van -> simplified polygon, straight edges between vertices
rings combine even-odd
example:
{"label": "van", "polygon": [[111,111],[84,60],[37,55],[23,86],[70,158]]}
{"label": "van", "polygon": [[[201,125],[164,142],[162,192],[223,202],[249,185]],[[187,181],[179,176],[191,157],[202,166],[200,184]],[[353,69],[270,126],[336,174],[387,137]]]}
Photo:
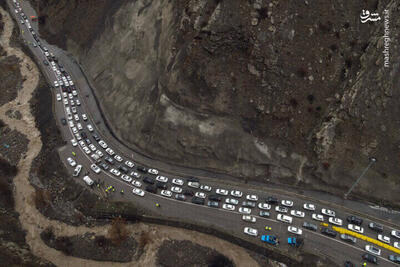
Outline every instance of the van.
{"label": "van", "polygon": [[92,186],[94,183],[94,182],[89,176],[85,176],[84,175],[83,180],[88,186]]}
{"label": "van", "polygon": [[287,215],[279,214],[277,216],[277,220],[287,223],[291,224],[292,222],[292,217]]}

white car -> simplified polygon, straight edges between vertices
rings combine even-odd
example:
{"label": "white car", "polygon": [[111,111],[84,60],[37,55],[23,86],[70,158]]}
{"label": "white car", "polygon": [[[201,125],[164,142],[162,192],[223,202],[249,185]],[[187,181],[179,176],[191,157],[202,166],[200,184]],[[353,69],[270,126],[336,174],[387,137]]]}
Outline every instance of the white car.
{"label": "white car", "polygon": [[72,113],[75,113],[73,114],[77,113],[77,108],[75,107],[71,107]]}
{"label": "white car", "polygon": [[71,139],[71,143],[73,147],[76,147],[78,144],[76,140],[75,139]]}
{"label": "white car", "polygon": [[156,169],[148,169],[148,173],[156,175],[158,175],[159,171]]}
{"label": "white car", "polygon": [[243,221],[255,223],[256,222],[256,218],[255,216],[247,215],[243,215],[242,218]]}
{"label": "white car", "polygon": [[357,225],[352,224],[348,224],[348,229],[354,231],[354,232],[358,232],[358,233],[362,234],[364,233],[364,229],[361,227]]}
{"label": "white car", "polygon": [[91,166],[90,166],[93,171],[97,174],[100,173],[101,170],[100,169],[96,164],[91,164]]}
{"label": "white car", "polygon": [[335,217],[335,212],[331,210],[323,208],[322,210],[321,208],[321,213],[330,217]]}
{"label": "white car", "polygon": [[114,158],[116,160],[119,162],[122,162],[123,160],[123,158],[121,156],[117,155],[115,155]]}
{"label": "white car", "polygon": [[262,202],[258,203],[258,208],[262,210],[269,210],[271,209],[271,205],[267,203],[260,203]]}
{"label": "white car", "polygon": [[82,118],[85,122],[87,119],[87,115],[86,114],[82,114]]}
{"label": "white car", "polygon": [[171,186],[171,191],[175,193],[179,193],[177,194],[182,193],[182,188],[181,187],[173,186],[172,188]]}
{"label": "white car", "polygon": [[73,121],[68,121],[69,126],[70,128],[74,127],[74,125]]}
{"label": "white car", "polygon": [[343,224],[343,221],[339,218],[333,217],[329,217],[328,221],[333,224],[340,226],[344,225]]}
{"label": "white car", "polygon": [[88,186],[92,186],[94,183],[94,182],[89,176],[85,176],[84,175],[83,180]]}
{"label": "white car", "polygon": [[302,235],[302,229],[292,226],[288,226],[288,232],[299,235]]}
{"label": "white car", "polygon": [[76,105],[75,104],[74,100],[70,100],[70,105],[72,106]]}
{"label": "white car", "polygon": [[400,239],[400,231],[398,230],[392,230],[391,233],[392,236]]}
{"label": "white car", "polygon": [[323,222],[324,220],[324,219],[323,215],[319,214],[317,214],[313,213],[312,215],[312,219]]}
{"label": "white car", "polygon": [[136,180],[132,180],[131,184],[135,186],[136,187],[141,187],[142,185],[142,183]]}
{"label": "white car", "polygon": [[73,99],[73,95],[70,93],[69,95],[68,93],[68,97],[71,101]]}
{"label": "white car", "polygon": [[226,198],[225,201],[225,203],[235,205],[236,205],[240,202],[236,199],[232,198]]}
{"label": "white car", "polygon": [[157,181],[165,183],[168,182],[168,178],[164,176],[157,176],[156,179]]}
{"label": "white car", "polygon": [[182,186],[184,183],[182,179],[181,179],[176,178],[172,180],[172,183],[179,186]]}
{"label": "white car", "polygon": [[75,121],[79,121],[79,115],[78,114],[74,114],[74,117]]}
{"label": "white car", "polygon": [[72,129],[71,129],[74,134],[78,133],[78,131],[76,127],[72,127]]}
{"label": "white car", "polygon": [[120,176],[121,173],[119,173],[121,172],[115,169],[113,167],[110,171],[113,175],[118,176]]}
{"label": "white car", "polygon": [[88,124],[87,127],[87,129],[91,132],[95,131],[94,130],[91,124]]}
{"label": "white car", "polygon": [[67,98],[67,93],[65,92],[62,93],[63,98]]}
{"label": "white car", "polygon": [[209,192],[212,190],[212,187],[207,185],[201,185],[200,188],[202,190]]}
{"label": "white car", "polygon": [[382,255],[381,254],[381,249],[375,247],[371,245],[366,245],[365,248],[365,250],[369,252],[378,256]]}
{"label": "white car", "polygon": [[62,99],[60,94],[57,94],[56,97],[57,101],[61,101]]}
{"label": "white car", "polygon": [[378,240],[379,240],[385,243],[390,244],[390,237],[382,235],[383,234],[378,234]]}
{"label": "white car", "polygon": [[131,176],[136,177],[134,178],[139,178],[140,176],[141,175],[137,172],[131,172]]}
{"label": "white car", "polygon": [[79,144],[82,148],[86,146],[85,142],[82,140],[81,141],[80,139]]}
{"label": "white car", "polygon": [[100,150],[96,150],[96,154],[100,157],[103,157],[103,154]]}
{"label": "white car", "polygon": [[[110,156],[114,155],[115,153],[111,148],[107,148],[106,151]],[[101,146],[100,142],[99,143]]]}
{"label": "white car", "polygon": [[304,203],[303,208],[307,210],[314,211],[316,210],[316,206],[314,204],[308,203]]}
{"label": "white car", "polygon": [[398,249],[400,249],[400,242],[394,242],[393,246]]}
{"label": "white car", "polygon": [[281,203],[282,205],[288,207],[292,207],[293,205],[293,201],[287,200],[282,200]]}
{"label": "white car", "polygon": [[63,101],[65,106],[67,106],[69,104],[68,99],[64,99]]}
{"label": "white car", "polygon": [[77,96],[78,95],[76,90],[72,90],[72,92],[73,96]]}
{"label": "white car", "polygon": [[247,227],[244,228],[244,233],[251,236],[255,236],[255,238],[258,234],[258,230],[253,228]]}
{"label": "white car", "polygon": [[75,134],[76,139],[77,139],[79,142],[82,138],[80,134]]}
{"label": "white car", "polygon": [[132,178],[129,176],[125,174],[122,174],[121,177],[121,179],[129,183],[132,181]]}
{"label": "white car", "polygon": [[305,213],[301,211],[295,210],[291,210],[290,214],[293,216],[301,218],[304,218],[305,217]]}
{"label": "white car", "polygon": [[89,147],[93,152],[97,150],[97,148],[92,144],[90,144]]}
{"label": "white car", "polygon": [[82,169],[82,165],[77,165],[74,170],[73,175],[75,177],[79,176],[80,173]]}
{"label": "white car", "polygon": [[145,193],[144,191],[138,188],[133,188],[132,191],[132,193],[138,195],[138,196],[142,196],[143,197]]}
{"label": "white car", "polygon": [[87,147],[86,146],[82,148],[86,154],[90,154],[91,152],[91,150]]}
{"label": "white car", "polygon": [[172,192],[168,190],[161,190],[160,194],[166,197],[171,197],[172,196]]}
{"label": "white car", "polygon": [[226,210],[233,211],[235,210],[235,206],[230,204],[224,204],[223,203],[222,208]]}
{"label": "white car", "polygon": [[203,192],[197,192],[196,191],[195,196],[199,198],[204,198],[202,199],[206,198],[206,194]]}
{"label": "white car", "polygon": [[126,165],[131,168],[133,168],[135,166],[134,163],[133,163],[130,161],[126,161],[125,164]]}
{"label": "white car", "polygon": [[240,207],[239,209],[239,213],[246,214],[250,214],[251,213],[251,209],[249,208],[244,207]]}
{"label": "white car", "polygon": [[189,181],[188,184],[189,187],[195,188],[199,188],[200,186],[201,185],[197,182],[195,182]]}
{"label": "white car", "polygon": [[216,189],[216,194],[223,195],[223,196],[227,196],[228,194],[228,190],[222,189]]}
{"label": "white car", "polygon": [[287,223],[291,224],[293,219],[293,218],[287,215],[282,214],[278,214],[277,216],[277,220]]}
{"label": "white car", "polygon": [[236,190],[232,190],[231,192],[231,196],[238,197],[238,198],[242,197],[243,193],[240,191]]}
{"label": "white car", "polygon": [[288,211],[289,210],[285,207],[280,206],[276,206],[275,209],[275,211],[282,213],[287,213]]}
{"label": "white car", "polygon": [[54,81],[54,86],[56,87],[60,86],[59,85],[58,81]]}
{"label": "white car", "polygon": [[250,201],[258,201],[258,196],[256,195],[246,195],[246,199]]}
{"label": "white car", "polygon": [[99,144],[103,149],[107,149],[108,147],[106,143],[102,140],[101,141],[100,139]]}
{"label": "white car", "polygon": [[77,106],[80,106],[81,104],[79,99],[75,99],[77,100],[75,101]]}
{"label": "white car", "polygon": [[79,129],[77,130],[82,130],[83,128],[81,124],[82,123],[77,123],[77,126],[75,126]]}

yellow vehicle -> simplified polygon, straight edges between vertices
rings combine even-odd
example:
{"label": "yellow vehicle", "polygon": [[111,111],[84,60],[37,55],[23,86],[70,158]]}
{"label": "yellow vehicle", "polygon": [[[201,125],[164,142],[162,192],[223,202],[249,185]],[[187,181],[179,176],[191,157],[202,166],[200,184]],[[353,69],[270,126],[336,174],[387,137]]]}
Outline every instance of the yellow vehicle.
{"label": "yellow vehicle", "polygon": [[330,226],[326,223],[321,222],[320,225],[322,226],[327,227]]}
{"label": "yellow vehicle", "polygon": [[76,153],[72,151],[72,155],[75,156],[76,156]]}

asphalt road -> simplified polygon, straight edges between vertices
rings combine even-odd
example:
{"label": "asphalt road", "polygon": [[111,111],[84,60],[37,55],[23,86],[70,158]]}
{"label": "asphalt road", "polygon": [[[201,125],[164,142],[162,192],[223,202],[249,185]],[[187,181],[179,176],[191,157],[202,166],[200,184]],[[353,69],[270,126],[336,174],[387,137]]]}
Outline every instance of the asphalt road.
{"label": "asphalt road", "polygon": [[[202,183],[212,186],[214,193],[216,188],[233,189],[240,188],[243,194],[256,194],[263,200],[270,195],[274,195],[281,199],[288,199],[294,202],[294,209],[304,211],[302,207],[303,203],[308,202],[316,204],[318,213],[322,206],[336,211],[336,216],[344,220],[350,214],[356,214],[381,222],[385,227],[384,235],[390,236],[390,230],[394,227],[399,228],[400,215],[393,213],[382,212],[370,208],[362,203],[341,200],[335,197],[313,192],[302,195],[291,190],[285,190],[281,188],[256,184],[243,184],[233,178],[220,174],[215,174],[205,170],[191,169],[153,159],[127,147],[116,139],[110,132],[104,120],[99,106],[87,80],[75,60],[66,52],[41,40],[50,51],[54,53],[72,78],[78,90],[78,97],[82,104],[77,109],[82,124],[92,143],[106,155],[108,155],[96,142],[85,127],[89,122],[95,127],[95,132],[119,155],[139,165],[150,166],[162,170],[162,174],[170,178],[194,176],[199,177]],[[95,180],[100,179],[108,185],[114,185],[118,193],[122,188],[126,194],[113,193],[112,199],[123,199],[129,201],[134,201],[144,207],[164,216],[185,221],[198,223],[223,230],[260,244],[259,238],[251,237],[243,234],[243,228],[248,225],[259,230],[259,236],[266,232],[262,230],[267,225],[272,227],[272,233],[278,236],[281,241],[280,247],[287,252],[291,249],[285,240],[289,235],[287,231],[287,224],[276,221],[277,213],[272,209],[270,218],[262,218],[258,216],[258,208],[253,209],[252,214],[258,217],[257,221],[253,224],[244,222],[237,210],[233,212],[193,204],[189,201],[183,202],[146,192],[145,197],[139,197],[130,193],[133,186],[107,172],[96,174],[90,170],[91,159],[80,146],[72,147],[70,140],[74,137],[70,127],[61,125],[60,118],[66,117],[64,103],[56,101],[56,94],[61,92],[60,88],[52,90],[54,98],[53,110],[64,139],[69,143],[60,149],[60,156],[69,170],[74,171],[65,161],[67,157],[73,157],[72,152],[76,153],[75,160],[83,166],[83,172],[90,171],[90,176]],[[304,250],[329,257],[340,264],[349,259],[360,265],[365,244],[362,240],[358,240],[356,245],[351,245],[340,240],[324,236],[318,232],[314,232],[303,229],[305,240]],[[52,86],[57,77],[51,68],[42,63],[46,58],[42,50],[29,45],[40,67]],[[26,26],[19,23],[24,39],[31,44],[35,41]],[[294,218],[292,225],[301,226],[303,221],[319,223],[311,219],[311,212],[306,211],[305,219]],[[386,259],[390,252],[384,250],[379,260],[381,266],[389,266],[393,265]],[[34,15],[34,12],[27,2],[22,0],[21,4],[26,16]],[[366,226],[370,219],[364,219],[365,235],[376,238],[377,234]],[[88,122],[82,120],[83,112],[89,116]],[[38,33],[37,24],[32,22],[33,29]],[[155,208],[155,202],[160,203],[161,208]],[[220,180],[210,177],[224,178],[224,183]],[[12,5],[12,1],[8,1],[8,5]],[[16,21],[20,21],[19,14]],[[171,183],[167,182],[170,189]],[[138,180],[142,181],[143,176]],[[80,178],[80,183],[84,184]],[[16,17],[15,13],[11,12]]]}

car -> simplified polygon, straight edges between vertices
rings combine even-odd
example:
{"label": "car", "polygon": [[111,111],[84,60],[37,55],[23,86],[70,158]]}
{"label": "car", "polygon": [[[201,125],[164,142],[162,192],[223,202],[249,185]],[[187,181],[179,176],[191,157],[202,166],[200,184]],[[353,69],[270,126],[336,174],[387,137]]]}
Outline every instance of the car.
{"label": "car", "polygon": [[132,191],[133,194],[143,197],[145,194],[146,193],[142,190],[138,188],[133,188]]}
{"label": "car", "polygon": [[194,177],[190,177],[186,180],[189,182],[195,182],[199,183],[200,182],[198,178]]}
{"label": "car", "polygon": [[282,200],[281,203],[281,205],[288,207],[292,207],[293,205],[293,201],[287,200]]}
{"label": "car", "polygon": [[312,219],[323,222],[324,220],[324,219],[323,215],[319,214],[317,214],[313,213],[312,215]]}
{"label": "car", "polygon": [[95,164],[91,164],[90,167],[93,171],[94,172],[97,174],[100,173],[101,169]]}
{"label": "car", "polygon": [[378,240],[379,240],[385,243],[390,244],[390,237],[382,235],[383,234],[378,234]]}
{"label": "car", "polygon": [[369,228],[379,233],[382,233],[383,231],[383,226],[374,222],[370,222],[368,226],[369,226]]}
{"label": "car", "polygon": [[363,221],[363,219],[357,217],[352,215],[351,215],[346,218],[346,219],[348,223],[354,224],[360,226],[362,225]]}
{"label": "car", "polygon": [[172,192],[168,190],[161,190],[160,194],[163,196],[167,197],[171,197],[172,196]]}
{"label": "car", "polygon": [[316,208],[314,204],[309,203],[305,203],[304,202],[303,207],[305,210],[315,211]]}
{"label": "car", "polygon": [[324,208],[322,210],[321,208],[321,213],[327,216],[331,217],[335,217],[335,212],[331,210]]}
{"label": "car", "polygon": [[92,136],[95,140],[97,142],[99,142],[101,140],[99,136],[95,133],[93,133]]}
{"label": "car", "polygon": [[106,160],[109,164],[113,165],[114,163],[114,161],[111,157],[107,156],[105,158],[105,162]]}
{"label": "car", "polygon": [[59,85],[58,81],[54,81],[54,86],[56,87],[60,86]]}
{"label": "car", "polygon": [[142,183],[136,180],[132,180],[131,184],[136,187],[141,187],[142,185]]}
{"label": "car", "polygon": [[147,173],[147,169],[145,167],[141,166],[137,166],[137,170],[144,173]]}
{"label": "car", "polygon": [[178,193],[182,193],[182,188],[181,187],[173,186],[172,185],[171,190],[172,192],[180,194]]}
{"label": "car", "polygon": [[212,189],[212,187],[207,185],[200,185],[200,189],[205,191],[210,192]]}
{"label": "car", "polygon": [[270,212],[263,210],[262,209],[259,213],[259,216],[262,217],[270,217]]}
{"label": "car", "polygon": [[332,224],[336,225],[341,226],[343,225],[343,221],[339,218],[335,217],[329,217],[328,221]]}
{"label": "car", "polygon": [[155,194],[157,193],[157,187],[154,186],[149,184],[149,185],[146,186],[145,190],[148,192]]}
{"label": "car", "polygon": [[77,139],[71,139],[71,143],[73,147],[76,147],[78,144],[76,140]]}
{"label": "car", "polygon": [[86,114],[82,114],[82,118],[85,122],[87,119],[87,115]]}
{"label": "car", "polygon": [[168,182],[168,177],[162,176],[157,176],[156,179],[157,181],[165,183]]}
{"label": "car", "polygon": [[77,165],[74,170],[73,175],[75,177],[79,176],[80,173],[82,169],[82,165]]}
{"label": "car", "polygon": [[91,132],[95,131],[94,130],[91,124],[87,124],[87,129]]}
{"label": "car", "polygon": [[216,194],[222,195],[223,196],[227,196],[228,194],[228,190],[222,189],[216,189]]}
{"label": "car", "polygon": [[99,165],[102,169],[107,170],[109,169],[109,166],[105,163],[100,163],[100,165]]}
{"label": "car", "polygon": [[393,246],[398,249],[400,249],[400,242],[394,242]]}
{"label": "car", "polygon": [[134,166],[134,162],[133,164],[132,162],[127,160],[126,162],[125,160],[125,165],[131,168],[135,167]]}
{"label": "car", "polygon": [[280,206],[276,206],[275,209],[275,211],[282,213],[287,213],[288,211],[289,210],[285,207]]}
{"label": "car", "polygon": [[184,183],[185,182],[181,179],[175,178],[173,179],[172,180],[172,184],[179,185],[177,186],[182,186]]}
{"label": "car", "polygon": [[287,215],[281,214],[279,213],[277,216],[277,220],[287,223],[291,224],[293,219],[293,218]]}
{"label": "car", "polygon": [[346,234],[342,234],[341,233],[340,238],[343,240],[350,243],[354,243],[352,244],[356,243],[356,240],[358,240],[354,237],[350,235]]}
{"label": "car", "polygon": [[89,176],[85,176],[84,175],[83,180],[88,186],[92,186],[94,183],[94,182]]}
{"label": "car", "polygon": [[96,150],[96,154],[100,157],[103,157],[104,155],[100,150]]}
{"label": "car", "polygon": [[155,180],[152,178],[148,177],[144,177],[143,182],[148,183],[146,184],[151,184],[151,185],[155,184]]}
{"label": "car", "polygon": [[112,156],[116,153],[110,148],[107,148],[106,151],[110,156]]}
{"label": "car", "polygon": [[82,123],[77,123],[76,128],[77,126],[78,130],[82,130],[83,128],[81,124]]}
{"label": "car", "polygon": [[305,213],[301,211],[295,210],[291,210],[290,214],[293,216],[301,218],[304,218],[305,217]]}
{"label": "car", "polygon": [[121,177],[121,179],[129,183],[132,181],[132,178],[129,176],[125,174],[122,174]]}
{"label": "car", "polygon": [[210,207],[217,208],[219,208],[219,202],[215,201],[208,201],[207,205]]}
{"label": "car", "polygon": [[68,157],[67,160],[69,164],[71,167],[75,167],[77,164],[75,160],[74,160],[70,157]]}
{"label": "car", "polygon": [[192,203],[200,205],[204,205],[205,201],[205,199],[203,198],[193,197],[192,199]]}
{"label": "car", "polygon": [[288,232],[299,235],[302,235],[302,229],[299,228],[294,226],[288,226]]}
{"label": "car", "polygon": [[232,190],[230,194],[232,194],[230,195],[238,198],[242,197],[243,193],[240,191],[236,190]]}
{"label": "car", "polygon": [[151,169],[153,168],[149,169],[148,168],[148,173],[155,175],[159,175],[157,174],[159,173],[157,169]]}
{"label": "car", "polygon": [[119,173],[121,172],[113,168],[110,170],[110,174],[111,173],[116,176],[118,176],[116,177],[120,176],[121,173]]}
{"label": "car", "polygon": [[76,97],[78,95],[76,90],[72,90],[72,95]]}
{"label": "car", "polygon": [[[79,120],[79,115],[78,114],[74,114],[74,117],[75,121],[79,121],[80,119]],[[71,103],[72,103],[72,102],[71,101]]]}
{"label": "car", "polygon": [[91,144],[91,140],[88,138],[85,139],[86,144],[90,145]]}
{"label": "car", "polygon": [[100,163],[101,161],[99,156],[95,153],[93,153],[92,155],[91,153],[91,157],[95,162],[96,163]]}
{"label": "car", "polygon": [[276,197],[270,196],[266,199],[266,201],[267,203],[272,204],[278,204],[278,199]]}
{"label": "car", "polygon": [[250,201],[258,201],[258,196],[256,195],[246,195],[246,199]]}
{"label": "car", "polygon": [[61,118],[61,121],[62,125],[66,125],[67,124],[67,120],[65,118]]}
{"label": "car", "polygon": [[251,213],[251,209],[249,208],[244,207],[240,207],[239,209],[239,213],[248,214],[250,214]]}
{"label": "car", "polygon": [[362,258],[367,261],[375,264],[379,264],[378,263],[377,257],[374,256],[370,254],[366,253],[362,255]]}
{"label": "car", "polygon": [[251,236],[257,237],[258,235],[258,230],[250,227],[245,227],[244,229],[244,233]]}
{"label": "car", "polygon": [[366,245],[365,248],[365,250],[375,255],[380,256],[381,254],[381,249],[373,246],[374,245]]}
{"label": "car", "polygon": [[242,218],[243,221],[254,223],[256,222],[256,218],[255,216],[247,215],[243,215]]}
{"label": "car", "polygon": [[56,97],[57,101],[61,101],[62,99],[60,94],[56,94]]}
{"label": "car", "polygon": [[82,139],[80,134],[75,134],[76,139],[79,141]]}
{"label": "car", "polygon": [[115,155],[114,158],[116,160],[119,162],[122,162],[123,160],[123,158],[121,156],[117,155]]}
{"label": "car", "polygon": [[134,171],[133,170],[130,174],[131,176],[136,178],[140,178],[141,175],[138,173]]}
{"label": "car", "polygon": [[78,99],[75,100],[77,106],[80,106],[81,104],[80,100]]}
{"label": "car", "polygon": [[70,100],[70,104],[71,106],[75,106],[75,104],[74,100]]}
{"label": "car", "polygon": [[255,208],[256,206],[256,202],[248,201],[243,201],[242,204],[243,207]]}
{"label": "car", "polygon": [[72,127],[72,129],[71,129],[74,134],[78,133],[78,129],[76,127]]}
{"label": "car", "polygon": [[90,144],[89,147],[93,152],[97,150],[97,148],[92,144]]}
{"label": "car", "polygon": [[391,233],[392,236],[397,238],[400,239],[400,231],[398,230],[392,230]]}
{"label": "car", "polygon": [[73,95],[72,94],[68,94],[68,97],[71,101],[73,99]]}
{"label": "car", "polygon": [[82,148],[86,154],[90,154],[91,152],[91,150],[87,147],[86,146]]}
{"label": "car", "polygon": [[335,237],[337,236],[337,232],[326,227],[321,227],[321,233],[330,237],[336,238]]}
{"label": "car", "polygon": [[188,181],[188,186],[194,188],[199,188],[200,186],[200,184],[198,182]]}
{"label": "car", "polygon": [[303,221],[303,228],[313,231],[317,231],[318,229],[317,225],[310,223],[305,221],[304,223]]}
{"label": "car", "polygon": [[74,125],[73,121],[68,121],[68,124],[71,129],[72,127],[73,129]]}
{"label": "car", "polygon": [[400,264],[400,256],[394,255],[389,255],[388,258],[389,260],[395,263],[396,263]]}
{"label": "car", "polygon": [[232,198],[226,198],[225,201],[225,203],[235,205],[236,205],[240,202],[236,199]]}
{"label": "car", "polygon": [[348,229],[358,233],[362,234],[364,233],[364,229],[361,227],[357,225],[352,224],[348,224]]}
{"label": "car", "polygon": [[206,198],[206,194],[203,192],[196,192],[195,195],[196,197],[201,198]]}
{"label": "car", "polygon": [[167,190],[168,189],[167,184],[157,181],[156,180],[156,184],[155,182],[157,188],[164,190]]}
{"label": "car", "polygon": [[[82,136],[82,138],[85,138],[86,140],[87,136],[85,132],[84,131],[79,134]],[[89,142],[90,144],[91,142]],[[89,140],[89,141],[91,141]],[[87,143],[88,143],[88,142]]]}
{"label": "car", "polygon": [[186,196],[182,194],[176,194],[175,197],[175,199],[182,201],[185,201],[186,200]]}
{"label": "car", "polygon": [[223,203],[222,208],[226,210],[233,211],[235,210],[235,206],[231,204],[224,204]]}
{"label": "car", "polygon": [[108,146],[102,139],[101,141],[100,139],[99,144],[103,149],[107,149],[108,147]]}
{"label": "car", "polygon": [[69,103],[68,100],[69,99],[63,99],[63,102],[66,107]]}
{"label": "car", "polygon": [[189,189],[185,189],[183,192],[184,195],[189,196],[194,196],[194,192],[193,191]]}

